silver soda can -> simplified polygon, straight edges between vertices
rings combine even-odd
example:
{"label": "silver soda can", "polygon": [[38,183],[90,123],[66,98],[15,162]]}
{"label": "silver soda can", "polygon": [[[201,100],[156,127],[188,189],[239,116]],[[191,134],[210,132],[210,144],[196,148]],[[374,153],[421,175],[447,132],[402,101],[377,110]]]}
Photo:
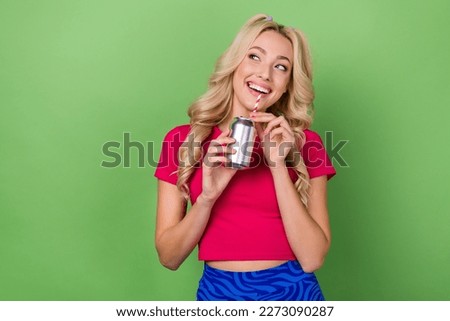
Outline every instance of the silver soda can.
{"label": "silver soda can", "polygon": [[227,156],[229,161],[228,166],[233,168],[238,169],[244,168],[249,166],[254,143],[255,129],[253,120],[243,117],[235,117],[231,125],[231,133],[230,137],[235,138],[235,143],[231,146],[236,152]]}

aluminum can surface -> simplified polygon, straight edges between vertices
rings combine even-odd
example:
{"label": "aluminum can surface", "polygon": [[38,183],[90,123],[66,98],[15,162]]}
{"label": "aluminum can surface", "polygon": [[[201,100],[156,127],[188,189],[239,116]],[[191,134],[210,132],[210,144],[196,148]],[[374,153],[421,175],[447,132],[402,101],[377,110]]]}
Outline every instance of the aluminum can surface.
{"label": "aluminum can surface", "polygon": [[228,155],[229,162],[228,166],[233,168],[238,169],[244,168],[249,166],[254,143],[255,129],[253,120],[243,117],[235,117],[231,125],[231,133],[230,137],[235,138],[235,143],[231,146],[236,152],[233,154]]}

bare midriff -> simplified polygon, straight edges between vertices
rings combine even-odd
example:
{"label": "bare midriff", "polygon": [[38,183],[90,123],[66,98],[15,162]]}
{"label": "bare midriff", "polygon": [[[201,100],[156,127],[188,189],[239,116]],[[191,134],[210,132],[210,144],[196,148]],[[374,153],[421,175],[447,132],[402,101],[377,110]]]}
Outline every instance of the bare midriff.
{"label": "bare midriff", "polygon": [[242,272],[255,271],[267,269],[275,267],[281,265],[288,260],[256,260],[254,261],[207,261],[206,264],[214,268],[227,271],[238,272]]}

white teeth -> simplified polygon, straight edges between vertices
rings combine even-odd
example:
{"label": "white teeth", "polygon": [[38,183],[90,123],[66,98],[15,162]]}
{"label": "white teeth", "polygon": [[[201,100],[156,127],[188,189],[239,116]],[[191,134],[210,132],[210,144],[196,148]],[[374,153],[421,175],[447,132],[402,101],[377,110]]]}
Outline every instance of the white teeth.
{"label": "white teeth", "polygon": [[270,91],[266,89],[255,84],[251,83],[249,83],[249,87],[260,92],[265,93],[263,94],[268,94],[269,92]]}

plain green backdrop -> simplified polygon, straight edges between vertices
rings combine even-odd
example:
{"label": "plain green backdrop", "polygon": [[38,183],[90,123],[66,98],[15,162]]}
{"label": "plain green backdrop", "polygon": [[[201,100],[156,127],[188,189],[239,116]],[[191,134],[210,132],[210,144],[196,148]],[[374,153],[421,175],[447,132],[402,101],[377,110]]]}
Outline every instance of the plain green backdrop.
{"label": "plain green backdrop", "polygon": [[[302,29],[309,39],[313,56],[316,118],[312,128],[324,137],[327,131],[332,132],[334,146],[340,141],[349,141],[339,153],[349,166],[336,165],[338,175],[329,182],[329,209],[333,233],[333,243],[325,264],[317,274],[327,300],[450,300],[449,159],[450,84],[449,1],[352,0],[334,1],[282,1],[82,0],[0,0],[0,300],[193,300],[202,265],[195,250],[177,272],[166,270],[159,264],[153,242],[156,200],[156,181],[153,174],[162,138],[170,128],[188,122],[186,111],[190,103],[204,92],[215,62],[247,19],[257,13],[271,14],[277,22]],[[119,166],[107,169],[101,162],[114,162],[101,149],[109,142],[121,147],[111,148],[122,158]],[[144,147],[125,148],[126,140],[137,142]]]}

